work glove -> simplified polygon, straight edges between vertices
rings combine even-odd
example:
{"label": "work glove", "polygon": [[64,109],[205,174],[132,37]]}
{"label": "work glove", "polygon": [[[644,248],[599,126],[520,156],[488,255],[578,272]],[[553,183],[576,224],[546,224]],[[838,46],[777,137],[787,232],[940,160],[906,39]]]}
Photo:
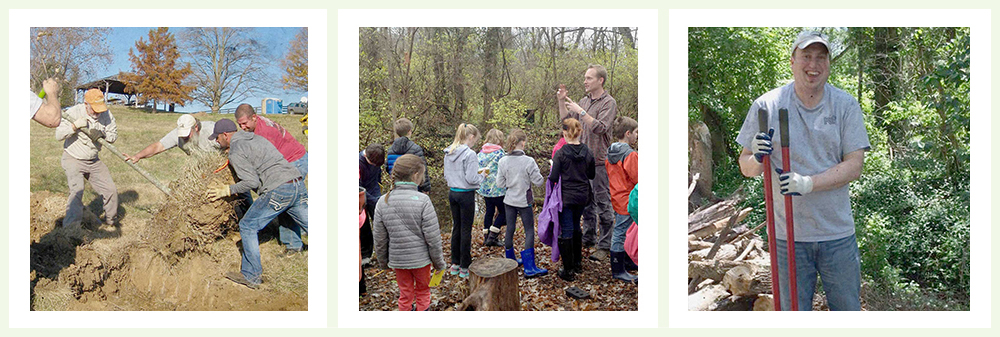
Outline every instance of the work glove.
{"label": "work glove", "polygon": [[761,132],[756,134],[754,139],[751,142],[751,150],[753,153],[755,159],[758,163],[762,163],[764,156],[767,156],[771,154],[773,149],[772,142],[772,138],[774,130],[772,127],[767,133]]}
{"label": "work glove", "polygon": [[222,198],[231,195],[230,187],[227,185],[218,185],[207,188],[206,195],[211,201],[214,201]]}
{"label": "work glove", "polygon": [[74,121],[73,124],[74,130],[76,130],[84,128],[88,126],[88,122],[89,118],[87,117],[81,117]]}
{"label": "work glove", "polygon": [[800,196],[811,192],[813,188],[813,182],[811,176],[804,176],[794,172],[785,172],[781,169],[776,169],[776,171],[779,175],[780,186],[782,195],[787,195]]}
{"label": "work glove", "polygon": [[96,140],[97,139],[102,138],[106,135],[100,130],[96,129],[91,128],[93,129],[88,129],[87,133],[90,137],[91,138]]}

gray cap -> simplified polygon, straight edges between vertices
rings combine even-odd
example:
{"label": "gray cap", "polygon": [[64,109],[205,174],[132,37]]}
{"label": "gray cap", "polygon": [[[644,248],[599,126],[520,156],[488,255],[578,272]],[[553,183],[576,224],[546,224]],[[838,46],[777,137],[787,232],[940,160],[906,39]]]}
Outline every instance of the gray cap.
{"label": "gray cap", "polygon": [[796,49],[804,49],[810,45],[814,43],[820,43],[827,48],[827,52],[831,51],[830,45],[826,35],[821,33],[817,31],[808,31],[800,34],[791,47],[791,53],[793,56]]}

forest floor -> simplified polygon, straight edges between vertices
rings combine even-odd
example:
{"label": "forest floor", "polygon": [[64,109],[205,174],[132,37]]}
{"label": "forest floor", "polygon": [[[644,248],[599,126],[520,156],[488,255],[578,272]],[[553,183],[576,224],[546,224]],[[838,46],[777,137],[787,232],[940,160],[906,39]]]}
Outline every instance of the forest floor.
{"label": "forest floor", "polygon": [[[588,259],[591,250],[585,249],[582,260],[583,274],[577,274],[575,282],[567,282],[559,278],[556,274],[562,262],[551,262],[551,248],[535,240],[536,262],[539,268],[548,269],[549,274],[529,279],[524,278],[523,267],[518,267],[518,287],[520,291],[521,310],[528,311],[634,311],[638,309],[638,285],[611,279],[609,258],[599,262]],[[391,270],[378,268],[373,258],[373,267],[364,269],[368,294],[360,297],[360,309],[366,311],[396,311],[399,289],[396,284],[395,273]],[[431,288],[431,311],[450,311],[457,310],[469,291],[468,287],[469,281],[446,273],[439,286]],[[504,247],[485,247],[479,225],[474,225],[472,251],[473,261],[487,257],[504,257]],[[589,292],[591,297],[583,300],[577,300],[565,295],[565,289],[571,286],[575,286]],[[446,264],[450,259],[450,228],[442,228],[442,237]],[[519,224],[515,235],[514,246],[519,255],[524,243],[524,233]]]}

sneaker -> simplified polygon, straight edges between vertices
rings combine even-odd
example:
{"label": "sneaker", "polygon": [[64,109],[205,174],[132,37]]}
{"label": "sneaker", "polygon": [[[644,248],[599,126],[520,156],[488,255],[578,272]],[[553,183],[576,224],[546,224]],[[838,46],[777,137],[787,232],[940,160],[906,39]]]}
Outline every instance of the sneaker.
{"label": "sneaker", "polygon": [[602,261],[608,259],[610,252],[608,249],[597,249],[594,253],[589,256],[590,261],[591,260],[598,261]]}
{"label": "sneaker", "polygon": [[234,282],[245,286],[251,289],[256,289],[261,285],[258,283],[253,283],[248,280],[239,272],[227,272],[225,275],[226,278]]}
{"label": "sneaker", "polygon": [[449,269],[449,273],[452,275],[459,275],[460,273],[460,268],[458,265],[454,265],[453,263]]}
{"label": "sneaker", "polygon": [[296,256],[304,251],[300,248],[301,249],[294,249],[288,248],[286,247],[284,251],[279,255],[282,257],[291,257]]}
{"label": "sneaker", "polygon": [[458,274],[459,277],[462,278],[467,278],[469,274],[469,270],[466,268],[461,268],[459,273]]}

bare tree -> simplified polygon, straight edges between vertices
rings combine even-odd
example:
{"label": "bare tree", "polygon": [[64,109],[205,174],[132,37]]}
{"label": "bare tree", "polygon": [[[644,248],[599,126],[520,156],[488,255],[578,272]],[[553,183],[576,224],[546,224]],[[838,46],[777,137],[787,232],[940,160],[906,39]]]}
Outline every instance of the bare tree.
{"label": "bare tree", "polygon": [[263,52],[263,46],[254,38],[251,28],[228,28],[210,27],[208,28],[189,28],[182,35],[187,54],[193,67],[194,83],[195,89],[191,96],[196,100],[210,107],[213,113],[217,113],[224,106],[230,103],[240,101],[265,88],[271,81],[267,80],[265,69],[266,59]]}
{"label": "bare tree", "polygon": [[[111,48],[107,42],[107,36],[110,32],[110,28],[54,27],[32,27],[30,31],[30,84],[33,89],[41,88],[41,83],[46,79],[52,77],[60,78],[63,88],[70,88],[74,87],[84,80],[97,79],[100,71],[105,70],[112,60]],[[69,105],[75,102],[74,90],[63,90],[60,100],[63,105]]]}

